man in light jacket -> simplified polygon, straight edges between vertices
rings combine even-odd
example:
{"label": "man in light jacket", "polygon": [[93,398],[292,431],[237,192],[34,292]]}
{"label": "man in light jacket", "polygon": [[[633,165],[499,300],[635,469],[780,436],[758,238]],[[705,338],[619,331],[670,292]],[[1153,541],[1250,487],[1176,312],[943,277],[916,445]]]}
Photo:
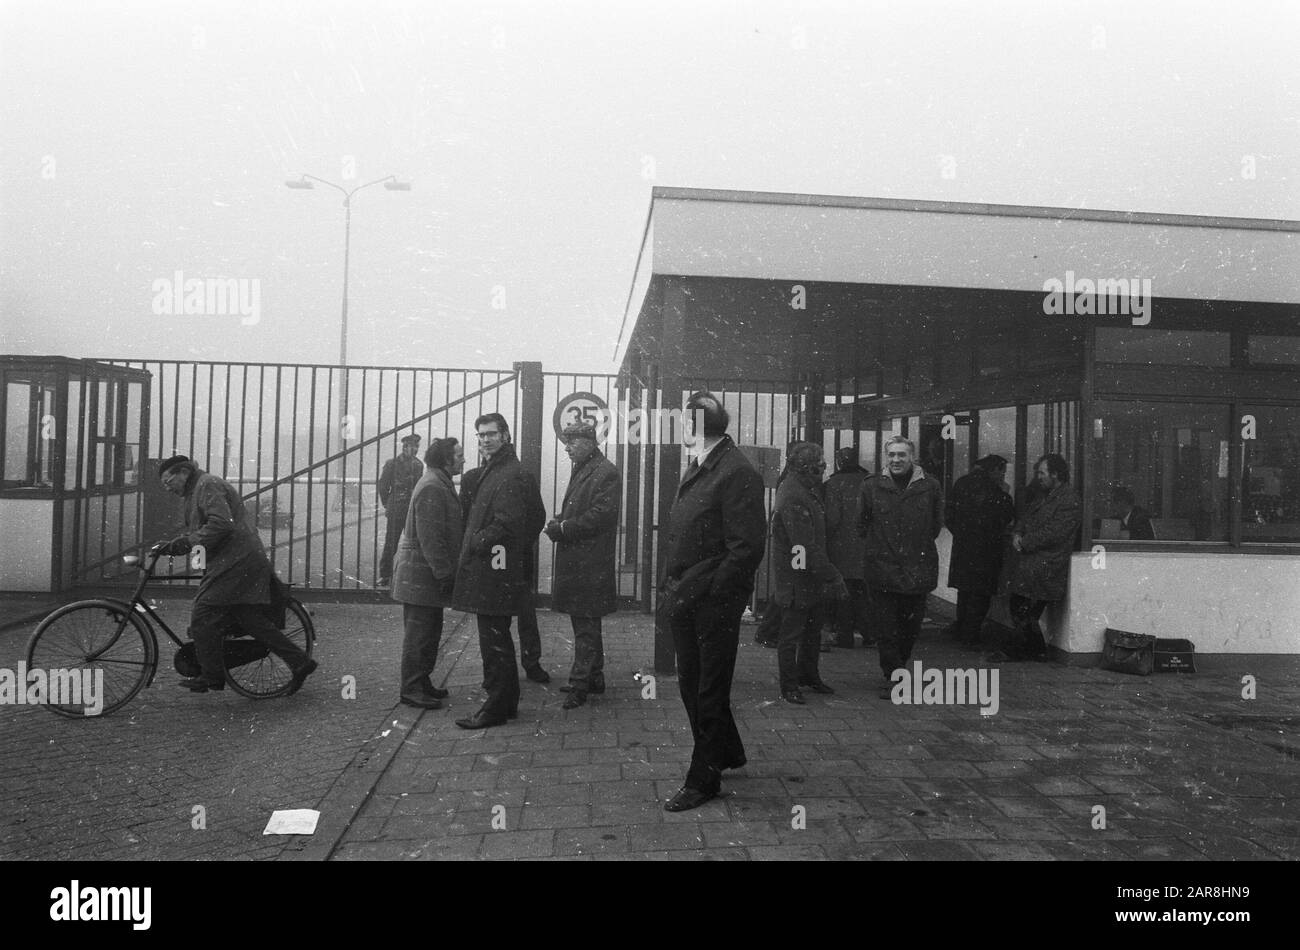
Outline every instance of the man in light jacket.
{"label": "man in light jacket", "polygon": [[434,439],[425,455],[425,470],[413,491],[404,528],[396,551],[391,598],[403,604],[404,636],[401,659],[401,703],[414,707],[438,709],[447,692],[434,686],[430,678],[435,666],[443,628],[444,607],[450,605],[463,535],[461,510],[452,478],[463,469],[464,451],[456,438]]}

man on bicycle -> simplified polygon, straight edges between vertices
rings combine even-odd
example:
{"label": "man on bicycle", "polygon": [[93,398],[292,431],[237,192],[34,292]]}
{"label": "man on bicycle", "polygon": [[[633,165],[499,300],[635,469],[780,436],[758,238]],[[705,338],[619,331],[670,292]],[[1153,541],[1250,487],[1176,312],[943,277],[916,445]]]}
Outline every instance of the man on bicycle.
{"label": "man on bicycle", "polygon": [[237,490],[224,479],[203,471],[185,456],[176,454],[160,463],[159,474],[164,489],[183,498],[186,533],[159,545],[158,554],[195,556],[196,565],[204,571],[192,609],[190,630],[202,674],[181,680],[182,686],[195,692],[225,689],[224,638],[233,625],[262,642],[291,668],[293,679],[289,693],[294,693],[319,665],[274,625],[266,610],[271,601],[272,570],[255,527],[251,524]]}

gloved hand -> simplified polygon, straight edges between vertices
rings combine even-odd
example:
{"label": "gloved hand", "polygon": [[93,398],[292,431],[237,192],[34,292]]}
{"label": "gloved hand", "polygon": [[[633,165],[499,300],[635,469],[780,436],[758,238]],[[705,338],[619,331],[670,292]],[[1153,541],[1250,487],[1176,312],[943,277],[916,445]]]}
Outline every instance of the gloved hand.
{"label": "gloved hand", "polygon": [[850,597],[850,593],[842,576],[835,581],[827,585],[827,595],[832,599],[836,601],[847,601]]}
{"label": "gloved hand", "polygon": [[555,519],[551,519],[544,528],[545,532],[548,538],[553,541],[560,541],[563,537],[561,522]]}
{"label": "gloved hand", "polygon": [[453,595],[455,579],[453,575],[437,581],[438,585],[438,594],[441,599],[450,599]]}

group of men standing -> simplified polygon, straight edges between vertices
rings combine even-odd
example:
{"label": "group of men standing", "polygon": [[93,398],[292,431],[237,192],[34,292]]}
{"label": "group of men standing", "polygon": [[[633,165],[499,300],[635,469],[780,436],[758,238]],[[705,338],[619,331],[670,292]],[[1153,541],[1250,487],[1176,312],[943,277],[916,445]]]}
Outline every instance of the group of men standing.
{"label": "group of men standing", "polygon": [[[885,469],[875,476],[862,470],[852,452],[837,455],[837,473],[823,485],[824,462],[820,446],[800,441],[788,446],[786,469],[778,483],[767,548],[775,585],[766,623],[775,629],[781,699],[794,704],[807,703],[802,692],[833,693],[818,672],[822,618],[836,616],[837,640],[848,647],[856,630],[879,645],[880,697],[890,699],[893,672],[908,664],[924,618],[927,596],[939,583],[938,537],[947,520],[955,536],[948,583],[959,590],[958,619],[952,630],[960,639],[976,640],[1003,573],[1003,548],[1015,517],[1015,506],[1003,481],[1007,461],[990,455],[956,483],[946,505],[941,483],[917,465],[915,443],[900,435],[884,442]],[[729,701],[742,616],[765,547],[764,492],[761,478],[726,434],[728,415],[715,395],[699,391],[687,403],[688,418],[701,418],[704,426],[668,519],[666,569],[660,581],[660,610],[672,629],[682,698],[696,743],[683,787],[664,805],[669,812],[695,808],[719,794],[722,773],[747,761]],[[1016,556],[1007,584],[1015,630],[1012,640],[992,660],[1037,658],[1046,652],[1046,642],[1038,621],[1047,605],[1064,597],[1069,558],[1079,526],[1079,501],[1068,485],[1069,466],[1060,455],[1048,454],[1036,463],[1034,490],[1008,541]]]}
{"label": "group of men standing", "polygon": [[550,682],[540,663],[541,646],[534,602],[535,544],[543,531],[556,545],[553,609],[570,614],[576,647],[564,708],[578,708],[593,693],[604,692],[602,617],[616,609],[614,562],[621,480],[616,468],[601,454],[593,425],[572,426],[562,434],[574,468],[560,513],[548,521],[536,479],[519,463],[504,416],[490,412],[475,420],[476,435],[483,466],[463,474],[459,494],[452,479],[464,466],[464,452],[455,438],[435,439],[425,456],[426,469],[412,487],[405,511],[395,510],[381,480],[381,499],[388,499],[390,524],[399,514],[403,522],[393,564],[391,597],[404,605],[401,702],[423,708],[439,709],[447,693],[432,684],[446,607],[476,615],[486,697],[478,712],[455,722],[464,729],[498,726],[517,716],[520,686],[511,631],[512,618],[518,617],[522,664],[530,681]]}

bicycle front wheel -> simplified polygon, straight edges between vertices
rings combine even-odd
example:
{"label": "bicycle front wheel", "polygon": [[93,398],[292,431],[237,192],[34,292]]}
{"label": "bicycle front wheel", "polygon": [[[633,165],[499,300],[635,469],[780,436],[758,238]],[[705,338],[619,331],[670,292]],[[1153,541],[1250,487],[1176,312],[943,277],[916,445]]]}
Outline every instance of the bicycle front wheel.
{"label": "bicycle front wheel", "polygon": [[[255,699],[265,699],[286,695],[292,683],[292,671],[280,657],[250,640],[240,639],[226,641],[226,680],[233,690],[241,695]],[[314,646],[314,625],[305,607],[294,598],[287,603],[283,634],[310,657]]]}
{"label": "bicycle front wheel", "polygon": [[29,672],[44,676],[47,685],[41,701],[52,713],[77,718],[110,714],[131,701],[150,682],[157,663],[157,644],[151,629],[124,603],[107,600],[80,601],[57,609],[41,622],[29,642],[26,658]]}

